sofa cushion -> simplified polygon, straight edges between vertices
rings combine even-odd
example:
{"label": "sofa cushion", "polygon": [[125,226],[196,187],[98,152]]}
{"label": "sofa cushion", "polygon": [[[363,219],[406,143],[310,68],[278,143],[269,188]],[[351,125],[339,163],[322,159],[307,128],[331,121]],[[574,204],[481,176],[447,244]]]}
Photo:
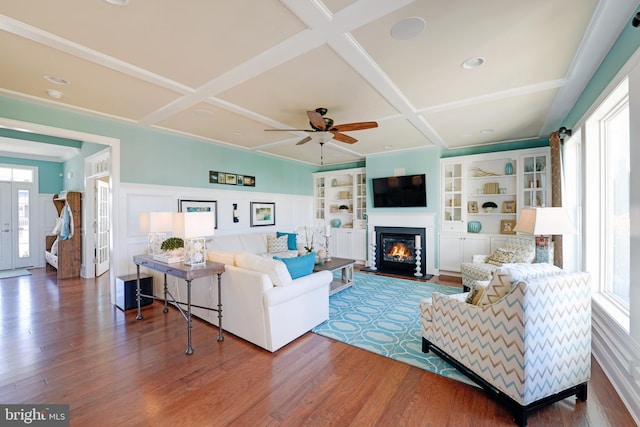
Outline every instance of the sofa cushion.
{"label": "sofa cushion", "polygon": [[288,236],[282,236],[278,237],[269,235],[267,237],[267,253],[273,253],[286,252],[288,249]]}
{"label": "sofa cushion", "polygon": [[277,237],[280,237],[286,235],[287,237],[287,246],[288,250],[297,250],[297,234],[295,233],[277,232]]}
{"label": "sofa cushion", "polygon": [[514,251],[507,250],[502,248],[498,248],[495,253],[488,258],[486,262],[495,265],[500,266],[506,263],[512,263],[516,255]]}
{"label": "sofa cushion", "polygon": [[232,252],[229,252],[212,250],[207,253],[208,260],[215,262],[222,263],[226,265],[230,265],[235,266],[235,259],[236,253]]}
{"label": "sofa cushion", "polygon": [[504,249],[506,249],[515,252],[515,256],[512,262],[517,263],[532,263],[535,259],[535,237],[531,235],[517,235],[515,236],[510,236],[505,243]]}
{"label": "sofa cushion", "polygon": [[267,274],[275,286],[286,286],[292,284],[292,279],[284,263],[281,261],[270,258],[260,256],[252,253],[243,252],[236,255],[235,260],[237,268],[238,267],[260,272]]}
{"label": "sofa cushion", "polygon": [[479,300],[477,305],[482,306],[489,305],[497,302],[505,296],[512,288],[513,278],[508,269],[503,267],[498,269],[493,272],[493,277],[483,292]]}
{"label": "sofa cushion", "polygon": [[276,256],[272,257],[275,259],[283,262],[285,265],[292,279],[295,279],[311,274],[315,265],[316,253],[313,252],[306,255],[296,257],[292,258],[283,258]]}

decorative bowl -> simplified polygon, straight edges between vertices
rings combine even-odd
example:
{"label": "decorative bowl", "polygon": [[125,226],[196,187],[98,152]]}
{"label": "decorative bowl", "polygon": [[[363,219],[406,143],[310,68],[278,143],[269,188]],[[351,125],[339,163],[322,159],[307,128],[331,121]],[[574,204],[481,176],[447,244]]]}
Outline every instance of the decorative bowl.
{"label": "decorative bowl", "polygon": [[472,221],[468,222],[468,232],[473,233],[478,233],[481,231],[482,225],[479,221]]}

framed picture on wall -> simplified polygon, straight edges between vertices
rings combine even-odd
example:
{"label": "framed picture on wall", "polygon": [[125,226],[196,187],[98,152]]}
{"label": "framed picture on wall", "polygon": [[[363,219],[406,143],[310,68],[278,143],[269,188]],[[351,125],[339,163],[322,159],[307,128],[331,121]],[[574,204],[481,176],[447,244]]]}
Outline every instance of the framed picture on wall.
{"label": "framed picture on wall", "polygon": [[501,220],[500,227],[500,233],[503,234],[515,234],[515,231],[513,231],[515,227],[516,223],[516,221],[511,219],[506,219],[508,220]]}
{"label": "framed picture on wall", "polygon": [[180,199],[178,205],[178,212],[213,212],[214,216],[215,229],[219,228],[218,227],[217,214],[217,201],[205,200],[186,200]]}
{"label": "framed picture on wall", "polygon": [[251,202],[250,223],[250,227],[275,225],[275,203]]}

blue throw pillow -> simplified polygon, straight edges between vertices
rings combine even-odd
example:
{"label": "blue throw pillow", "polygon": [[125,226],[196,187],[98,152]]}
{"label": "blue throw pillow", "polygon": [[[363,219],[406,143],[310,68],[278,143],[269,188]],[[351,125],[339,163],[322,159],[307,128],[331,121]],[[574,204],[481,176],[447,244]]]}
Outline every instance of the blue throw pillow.
{"label": "blue throw pillow", "polygon": [[281,258],[277,256],[272,257],[275,259],[282,261],[285,265],[288,270],[290,275],[292,279],[295,279],[311,274],[315,264],[316,254],[317,253],[314,252],[301,256],[290,258]]}
{"label": "blue throw pillow", "polygon": [[280,237],[285,235],[288,236],[287,245],[288,243],[288,250],[297,250],[297,234],[295,233],[277,232],[277,237]]}

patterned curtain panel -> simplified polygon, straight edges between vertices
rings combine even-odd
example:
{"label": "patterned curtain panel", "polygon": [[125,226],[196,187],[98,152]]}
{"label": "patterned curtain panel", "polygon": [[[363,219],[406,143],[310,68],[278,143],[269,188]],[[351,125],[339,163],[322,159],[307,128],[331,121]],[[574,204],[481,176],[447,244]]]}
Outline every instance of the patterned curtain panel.
{"label": "patterned curtain panel", "polygon": [[[549,136],[551,157],[552,203],[552,207],[562,207],[562,181],[563,177],[562,164],[562,160],[561,139],[557,130]],[[563,265],[562,234],[553,236],[554,248],[554,264],[562,269]]]}

